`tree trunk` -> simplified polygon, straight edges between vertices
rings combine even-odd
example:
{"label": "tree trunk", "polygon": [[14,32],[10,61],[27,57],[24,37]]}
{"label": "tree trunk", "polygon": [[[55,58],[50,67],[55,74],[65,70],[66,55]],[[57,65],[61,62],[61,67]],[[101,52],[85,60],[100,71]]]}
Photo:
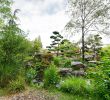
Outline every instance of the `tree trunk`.
{"label": "tree trunk", "polygon": [[85,34],[85,0],[84,1],[84,3],[82,5],[82,62],[86,61],[85,60],[85,42],[84,38]]}
{"label": "tree trunk", "polygon": [[84,37],[84,25],[82,28],[82,59],[83,63],[85,59],[85,50]]}

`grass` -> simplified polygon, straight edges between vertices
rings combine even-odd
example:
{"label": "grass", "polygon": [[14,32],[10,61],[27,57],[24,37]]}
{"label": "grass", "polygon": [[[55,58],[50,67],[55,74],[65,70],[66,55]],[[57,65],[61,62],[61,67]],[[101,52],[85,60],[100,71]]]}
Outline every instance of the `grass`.
{"label": "grass", "polygon": [[76,94],[76,95],[68,93],[66,93],[56,90],[58,89],[52,88],[50,88],[46,91],[50,94],[57,95],[58,96],[58,100],[100,100],[96,97],[90,96],[84,96],[83,94],[83,96]]}
{"label": "grass", "polygon": [[[47,90],[42,89],[40,88],[41,89],[29,87],[28,88],[26,91],[34,91],[36,92],[34,93],[39,92],[46,94],[48,96],[55,96],[58,98],[55,100],[100,100],[98,98],[90,96],[79,96],[78,94],[74,95],[75,94],[64,93],[60,91],[59,91],[55,88],[50,88]],[[7,90],[5,89],[0,89],[0,96],[7,96],[8,94],[7,95]],[[24,90],[24,92],[25,92],[25,91]]]}
{"label": "grass", "polygon": [[5,89],[1,89],[0,87],[0,96],[4,96],[8,95],[8,93],[7,89],[3,88]]}

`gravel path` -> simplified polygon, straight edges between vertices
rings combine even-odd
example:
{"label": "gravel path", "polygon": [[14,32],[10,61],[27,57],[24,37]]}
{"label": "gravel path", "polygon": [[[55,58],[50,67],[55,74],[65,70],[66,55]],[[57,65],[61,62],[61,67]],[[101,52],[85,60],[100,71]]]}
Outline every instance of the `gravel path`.
{"label": "gravel path", "polygon": [[58,100],[58,95],[54,95],[49,93],[45,91],[37,91],[33,90],[33,91],[26,92],[13,95],[5,97],[0,97],[0,100]]}

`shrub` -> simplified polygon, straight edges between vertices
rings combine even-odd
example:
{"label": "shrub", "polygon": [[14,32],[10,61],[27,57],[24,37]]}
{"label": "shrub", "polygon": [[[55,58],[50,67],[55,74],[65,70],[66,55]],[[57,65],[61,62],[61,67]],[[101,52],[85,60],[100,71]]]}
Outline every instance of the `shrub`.
{"label": "shrub", "polygon": [[110,100],[110,61],[108,60],[104,60],[104,62],[103,63],[99,63],[101,64],[99,65],[94,68],[89,68],[88,72],[87,73],[87,78],[94,80],[94,84],[95,86],[94,91],[94,95],[99,97],[104,100]]}
{"label": "shrub", "polygon": [[99,80],[101,81],[97,81],[95,84],[96,88],[95,87],[94,95],[99,97],[101,99],[106,100],[110,100],[110,81],[106,80]]}
{"label": "shrub", "polygon": [[19,77],[15,80],[10,81],[9,85],[8,86],[10,94],[11,93],[15,93],[23,91],[25,88],[25,79],[21,76],[17,76]]}
{"label": "shrub", "polygon": [[64,67],[71,67],[71,61],[72,60],[69,59],[65,60]]}
{"label": "shrub", "polygon": [[92,87],[93,89],[92,85],[88,84],[86,80],[82,78],[72,77],[68,77],[70,78],[66,79],[62,82],[59,84],[61,85],[60,90],[64,92],[76,94],[82,95],[86,95],[91,93],[92,91]]}
{"label": "shrub", "polygon": [[56,66],[53,64],[51,64],[50,67],[45,70],[44,75],[44,87],[51,86],[52,85],[56,85],[59,81],[60,78],[58,74]]}
{"label": "shrub", "polygon": [[35,77],[36,75],[36,70],[32,68],[31,68],[27,70],[26,73],[26,81],[30,84]]}
{"label": "shrub", "polygon": [[[18,71],[16,70],[18,68],[17,66],[13,66],[13,65],[2,66],[2,65],[0,66],[0,87],[2,87],[3,88],[6,87],[9,84],[10,80],[12,80],[15,79],[18,73]],[[16,67],[14,68],[14,67]],[[16,69],[15,68],[16,68]]]}
{"label": "shrub", "polygon": [[60,67],[60,63],[61,59],[60,57],[54,57],[53,60],[54,64],[58,67]]}

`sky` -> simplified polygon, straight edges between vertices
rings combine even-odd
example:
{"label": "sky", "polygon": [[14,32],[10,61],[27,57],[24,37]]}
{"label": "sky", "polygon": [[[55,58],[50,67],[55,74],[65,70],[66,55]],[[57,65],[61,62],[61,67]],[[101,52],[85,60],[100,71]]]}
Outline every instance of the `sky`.
{"label": "sky", "polygon": [[64,27],[69,20],[69,19],[65,11],[66,7],[66,0],[14,0],[14,2],[12,7],[13,11],[15,9],[20,9],[20,11],[17,15],[19,19],[18,22],[20,24],[20,28],[24,30],[25,32],[29,32],[28,38],[31,40],[33,40],[40,35],[41,37],[42,42],[44,47],[48,46],[51,42],[50,40],[50,36],[51,36],[53,31],[57,31],[62,32],[62,31],[64,28]]}
{"label": "sky", "polygon": [[[41,36],[41,40],[44,48],[50,44],[51,43],[50,36],[51,36],[53,31],[57,31],[61,33],[63,36],[62,32],[65,26],[69,20],[68,14],[66,12],[66,5],[67,0],[14,0],[14,2],[12,8],[13,10],[18,9],[20,9],[20,11],[17,15],[18,19],[19,17],[18,23],[20,24],[20,28],[26,32],[28,32],[28,39],[33,40],[40,35]],[[106,44],[110,43],[110,37],[106,37],[102,39],[105,45]],[[73,40],[80,38],[79,35],[75,35],[77,36],[72,36],[75,37],[71,39],[75,39]]]}

